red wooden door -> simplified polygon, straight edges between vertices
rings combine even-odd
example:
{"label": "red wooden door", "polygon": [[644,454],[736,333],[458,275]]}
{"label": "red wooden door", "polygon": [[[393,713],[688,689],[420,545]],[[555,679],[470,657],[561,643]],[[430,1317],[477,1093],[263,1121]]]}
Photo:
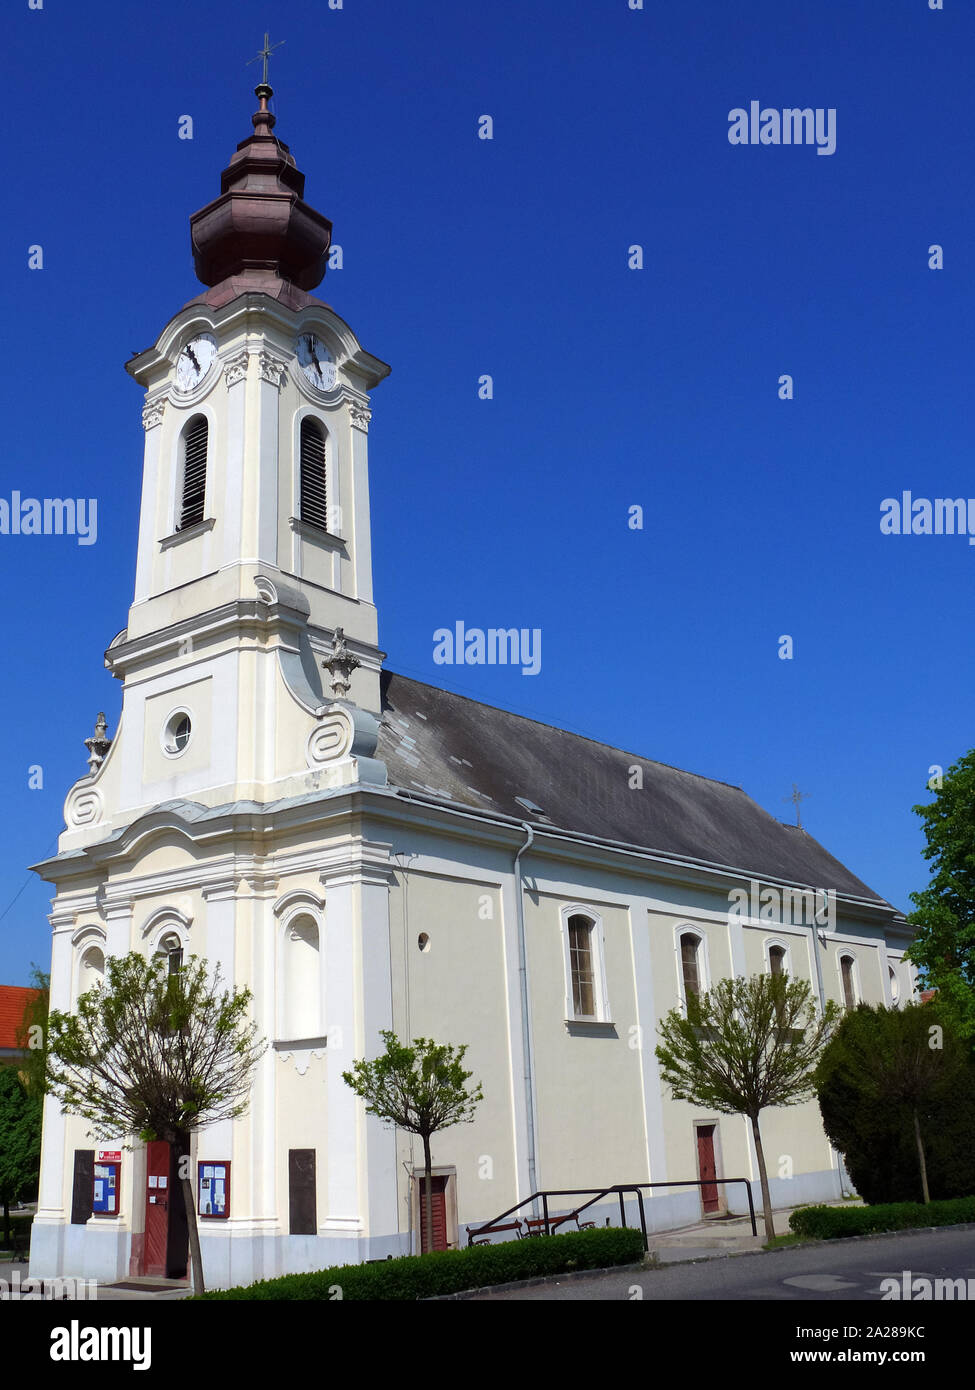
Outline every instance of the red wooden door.
{"label": "red wooden door", "polygon": [[715,1126],[697,1126],[697,1139],[699,1176],[703,1184],[701,1188],[703,1210],[705,1214],[717,1212],[719,1208],[719,1197],[717,1184],[713,1181],[716,1177],[716,1167],[714,1149],[714,1134]]}
{"label": "red wooden door", "polygon": [[147,1178],[145,1220],[145,1237],[142,1273],[152,1276],[166,1277],[167,1273],[167,1253],[169,1226],[169,1208],[172,1196],[170,1183],[171,1161],[170,1145],[164,1141],[154,1141],[147,1144]]}
{"label": "red wooden door", "polygon": [[[448,1249],[446,1221],[446,1176],[432,1176],[431,1181],[431,1199],[433,1218],[433,1250],[443,1250]],[[419,1185],[420,1213],[421,1252],[425,1254],[430,1248],[427,1237],[426,1210],[426,1178],[421,1174],[417,1179]]]}

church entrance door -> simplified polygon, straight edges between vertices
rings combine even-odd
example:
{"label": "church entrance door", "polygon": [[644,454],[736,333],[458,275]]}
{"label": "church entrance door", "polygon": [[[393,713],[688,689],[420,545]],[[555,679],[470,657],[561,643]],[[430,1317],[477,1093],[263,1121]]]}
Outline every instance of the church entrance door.
{"label": "church entrance door", "polygon": [[145,1209],[145,1235],[141,1273],[150,1276],[180,1278],[186,1275],[188,1243],[186,1218],[181,1192],[177,1191],[178,1168],[174,1149],[166,1141],[151,1141],[147,1146]]}

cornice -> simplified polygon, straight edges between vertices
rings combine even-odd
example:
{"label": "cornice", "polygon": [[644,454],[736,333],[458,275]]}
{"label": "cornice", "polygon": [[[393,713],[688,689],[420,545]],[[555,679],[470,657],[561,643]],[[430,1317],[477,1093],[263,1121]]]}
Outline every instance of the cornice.
{"label": "cornice", "polygon": [[197,300],[183,307],[165,326],[153,346],[131,358],[125,365],[129,374],[146,387],[158,386],[161,377],[168,374],[175,364],[176,349],[190,330],[211,331],[222,339],[263,337],[275,329],[288,339],[294,338],[317,326],[341,345],[338,367],[359,379],[367,391],[390,374],[390,366],[365,350],[348,324],[327,304],[316,302],[294,311],[262,292],[247,292],[218,309]]}

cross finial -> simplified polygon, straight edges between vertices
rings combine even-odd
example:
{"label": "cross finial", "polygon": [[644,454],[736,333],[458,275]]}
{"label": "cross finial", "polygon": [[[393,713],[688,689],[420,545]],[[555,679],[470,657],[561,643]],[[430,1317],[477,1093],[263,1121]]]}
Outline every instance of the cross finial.
{"label": "cross finial", "polygon": [[264,41],[264,47],[255,57],[248,61],[248,65],[259,59],[263,59],[263,68],[262,85],[268,86],[268,61],[271,54],[276,48],[282,46],[285,41],[279,41],[271,46],[269,39],[269,34],[265,32]]}
{"label": "cross finial", "polygon": [[799,791],[797,784],[793,784],[792,794],[782,799],[785,801],[794,803],[796,810],[796,826],[801,829],[801,818],[800,803],[802,799],[807,799],[812,794],[806,794]]}

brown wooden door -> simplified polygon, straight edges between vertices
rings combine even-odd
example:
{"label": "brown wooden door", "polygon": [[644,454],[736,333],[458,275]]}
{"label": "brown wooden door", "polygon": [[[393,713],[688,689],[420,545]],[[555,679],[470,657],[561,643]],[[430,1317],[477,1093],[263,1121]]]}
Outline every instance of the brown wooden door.
{"label": "brown wooden door", "polygon": [[145,1238],[140,1272],[147,1275],[180,1279],[186,1277],[188,1261],[188,1227],[182,1191],[179,1185],[179,1168],[176,1147],[164,1141],[153,1141],[147,1144],[145,1226]]}
{"label": "brown wooden door", "polygon": [[142,1273],[152,1276],[166,1277],[167,1273],[167,1256],[169,1225],[169,1208],[172,1195],[170,1185],[171,1156],[169,1143],[162,1141],[154,1141],[147,1144],[145,1228],[145,1237]]}
{"label": "brown wooden door", "polygon": [[[431,1197],[433,1220],[433,1250],[444,1250],[448,1248],[446,1219],[446,1186],[448,1180],[446,1176],[431,1176]],[[430,1248],[427,1237],[426,1208],[426,1180],[423,1174],[418,1175],[421,1246],[421,1252],[425,1253]]]}
{"label": "brown wooden door", "polygon": [[705,1214],[713,1213],[719,1211],[719,1196],[717,1184],[713,1181],[716,1177],[716,1166],[714,1148],[714,1125],[697,1127],[697,1141],[699,1176],[703,1184],[701,1190],[703,1210]]}

